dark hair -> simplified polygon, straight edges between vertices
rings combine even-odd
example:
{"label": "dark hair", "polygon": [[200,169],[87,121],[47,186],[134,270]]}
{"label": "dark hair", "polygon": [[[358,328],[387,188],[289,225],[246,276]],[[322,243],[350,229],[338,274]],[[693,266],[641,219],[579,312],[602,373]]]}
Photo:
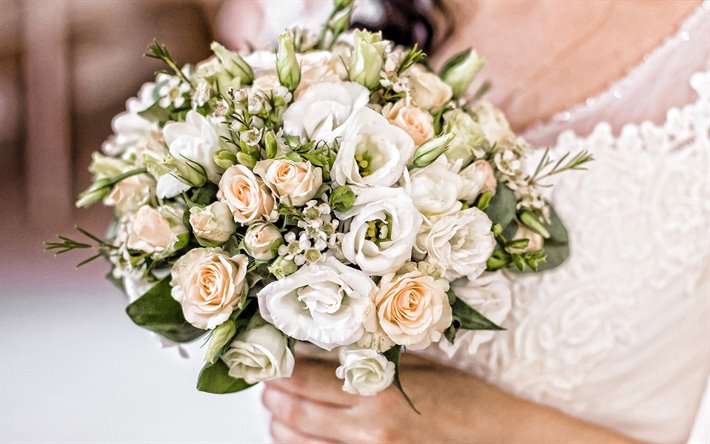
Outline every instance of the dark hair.
{"label": "dark hair", "polygon": [[[371,23],[355,22],[352,27],[362,27],[377,31],[382,31],[383,37],[396,43],[407,46],[412,46],[416,43],[419,47],[428,53],[447,38],[452,31],[451,26],[452,19],[442,0],[379,0],[382,8],[382,14],[378,21]],[[442,27],[435,19],[438,14],[445,21]]]}

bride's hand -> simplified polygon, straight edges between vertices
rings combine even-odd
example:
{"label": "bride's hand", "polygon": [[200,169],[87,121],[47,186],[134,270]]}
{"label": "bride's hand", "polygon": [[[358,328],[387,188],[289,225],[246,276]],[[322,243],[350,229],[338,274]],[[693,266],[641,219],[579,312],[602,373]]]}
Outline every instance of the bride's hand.
{"label": "bride's hand", "polygon": [[276,443],[319,443],[352,442],[382,443],[441,442],[451,443],[500,442],[625,442],[622,437],[573,419],[553,410],[514,397],[465,373],[404,354],[401,371],[402,384],[421,415],[411,409],[396,388],[392,387],[373,397],[354,396],[342,391],[342,381],[334,377],[336,363],[299,357],[293,377],[267,382],[262,401],[272,415],[271,431]]}

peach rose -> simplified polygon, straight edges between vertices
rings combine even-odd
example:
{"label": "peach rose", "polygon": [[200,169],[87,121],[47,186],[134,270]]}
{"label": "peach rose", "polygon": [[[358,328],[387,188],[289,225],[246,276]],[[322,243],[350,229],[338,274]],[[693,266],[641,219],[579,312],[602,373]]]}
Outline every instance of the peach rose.
{"label": "peach rose", "polygon": [[263,218],[272,221],[278,218],[275,200],[272,194],[262,180],[255,176],[253,172],[243,165],[234,165],[226,170],[219,183],[219,189],[217,197],[229,207],[233,214],[235,221],[245,225]]}
{"label": "peach rose", "polygon": [[380,282],[375,299],[378,320],[381,327],[391,340],[397,344],[403,345],[412,350],[421,350],[440,340],[442,333],[452,323],[452,313],[447,294],[448,284],[446,280],[437,280],[418,271],[413,271],[402,275],[389,274],[384,276]]}
{"label": "peach rose", "polygon": [[148,174],[138,174],[140,175],[131,176],[119,182],[115,185],[110,193],[103,201],[105,205],[115,207],[123,214],[132,213],[136,211],[154,195],[155,191],[155,182]]}
{"label": "peach rose", "polygon": [[488,191],[495,194],[497,182],[493,168],[489,162],[481,159],[476,161],[472,164],[462,170],[459,174],[463,179],[465,186],[462,187],[457,198],[471,205],[479,194]]}
{"label": "peach rose", "polygon": [[156,208],[147,205],[140,207],[133,217],[128,229],[127,244],[128,249],[139,250],[150,254],[155,258],[166,257],[186,245],[189,239],[189,233],[182,221],[182,210],[176,207],[167,205]]}
{"label": "peach rose", "polygon": [[442,107],[452,96],[452,92],[451,87],[442,81],[438,75],[428,71],[420,65],[416,65],[406,71],[405,75],[409,80],[410,96],[416,105],[426,110]]}
{"label": "peach rose", "polygon": [[253,172],[262,178],[266,184],[279,198],[281,203],[290,204],[294,206],[301,206],[314,197],[316,193],[322,184],[322,178],[321,169],[317,167],[313,167],[310,162],[296,162],[286,159],[278,160],[264,160],[257,162]]}
{"label": "peach rose", "polygon": [[205,329],[213,329],[228,319],[235,307],[239,307],[245,299],[243,295],[248,262],[247,256],[240,254],[231,257],[219,248],[196,248],[191,250],[179,259],[173,266],[171,273],[172,296],[181,304],[185,318],[188,322],[198,328]]}
{"label": "peach rose", "polygon": [[267,91],[275,89],[276,87],[280,85],[278,78],[275,74],[266,74],[261,76],[254,79],[253,83],[253,87],[254,87],[262,91]]}
{"label": "peach rose", "polygon": [[341,80],[336,71],[336,63],[329,51],[313,51],[296,55],[301,65],[301,77],[300,82],[295,91],[295,97],[298,97],[302,91],[314,84],[322,82],[336,82]]}
{"label": "peach rose", "polygon": [[417,147],[434,136],[433,118],[431,114],[413,105],[407,105],[401,100],[393,104],[388,104],[383,108],[382,113],[390,123],[403,129],[413,140]]}

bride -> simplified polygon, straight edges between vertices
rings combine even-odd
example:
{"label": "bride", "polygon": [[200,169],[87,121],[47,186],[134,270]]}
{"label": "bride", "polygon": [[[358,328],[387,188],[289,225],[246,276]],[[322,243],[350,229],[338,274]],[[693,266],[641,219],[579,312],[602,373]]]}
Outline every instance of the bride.
{"label": "bride", "polygon": [[[710,186],[708,129],[710,114],[710,4],[687,1],[620,2],[615,0],[563,2],[445,0],[422,2],[382,1],[385,37],[428,44],[433,67],[467,46],[473,46],[489,60],[485,73],[497,82],[486,98],[504,109],[514,128],[533,144],[568,150],[589,149],[596,158],[588,173],[565,175],[552,200],[568,225],[574,250],[569,261],[557,270],[537,276],[511,277],[509,287],[492,289],[490,300],[480,301],[483,313],[501,322],[508,330],[500,333],[467,332],[452,346],[446,343],[403,364],[402,382],[422,415],[413,412],[394,389],[373,397],[355,397],[344,393],[333,375],[334,363],[301,358],[292,378],[268,383],[262,400],[272,414],[271,430],[276,442],[528,442],[681,442],[688,439],[710,373]],[[256,30],[259,22],[243,17]]]}

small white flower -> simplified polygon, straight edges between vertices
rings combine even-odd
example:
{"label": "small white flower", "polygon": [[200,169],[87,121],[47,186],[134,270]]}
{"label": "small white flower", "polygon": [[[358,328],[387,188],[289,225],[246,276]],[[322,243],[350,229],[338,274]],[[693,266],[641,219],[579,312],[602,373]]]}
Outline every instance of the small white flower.
{"label": "small white flower", "polygon": [[185,96],[190,90],[190,85],[177,76],[158,76],[158,83],[165,82],[158,88],[158,95],[160,96],[159,105],[163,108],[168,108],[172,106],[179,108],[185,104]]}
{"label": "small white flower", "polygon": [[367,396],[375,395],[390,386],[393,382],[395,371],[395,364],[389,361],[382,355],[371,349],[352,349],[342,348],[339,354],[340,360],[340,365],[336,370],[336,376],[344,381],[343,386],[343,390],[349,393],[358,395]]}

